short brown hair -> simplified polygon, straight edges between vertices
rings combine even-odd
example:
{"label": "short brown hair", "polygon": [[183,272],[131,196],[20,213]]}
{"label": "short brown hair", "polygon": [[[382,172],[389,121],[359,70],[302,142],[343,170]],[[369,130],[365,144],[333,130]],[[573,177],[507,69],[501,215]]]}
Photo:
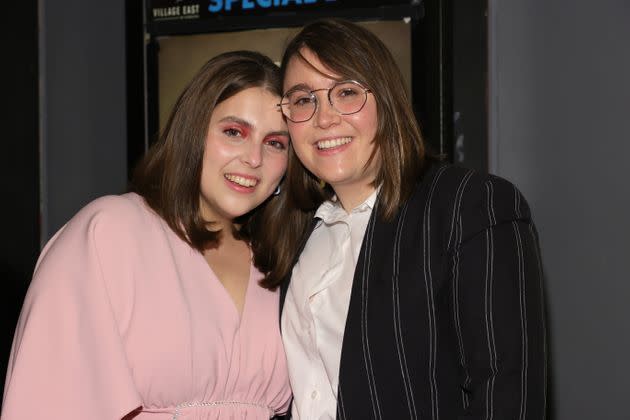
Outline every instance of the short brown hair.
{"label": "short brown hair", "polygon": [[[220,232],[209,230],[212,221],[204,220],[200,213],[199,204],[201,176],[207,131],[211,116],[217,105],[247,88],[262,87],[281,97],[281,81],[278,67],[267,57],[259,53],[250,51],[235,51],[218,55],[207,62],[192,79],[180,95],[158,140],[149,150],[134,172],[131,184],[131,190],[143,196],[148,205],[165,220],[172,230],[192,247],[200,251],[219,245]],[[241,227],[237,233],[241,238],[251,240],[251,231],[260,232],[259,228],[253,229],[250,225],[256,221],[267,225],[266,216],[257,215],[261,207],[238,219]],[[278,206],[280,201],[274,197],[265,202],[262,207]],[[276,261],[272,254],[257,257],[266,261]],[[267,264],[262,271],[267,272],[272,269]],[[265,214],[274,215],[275,211],[270,209]],[[265,253],[274,253],[276,249],[267,249]]]}
{"label": "short brown hair", "polygon": [[[294,57],[300,57],[301,48],[307,48],[317,55],[321,62],[344,79],[351,79],[359,81],[373,91],[377,106],[378,125],[375,137],[375,153],[380,150],[380,163],[374,185],[382,185],[379,197],[379,216],[386,220],[390,220],[411,194],[425,167],[425,160],[431,157],[426,155],[420,130],[412,110],[400,72],[390,52],[373,33],[353,23],[338,19],[321,19],[307,25],[287,44],[282,61],[281,70],[283,80],[290,60]],[[285,184],[290,193],[283,197],[275,219],[283,220],[267,239],[278,252],[274,254],[273,270],[266,280],[270,286],[278,285],[289,275],[309,231],[315,211],[322,202],[332,197],[333,191],[328,187],[321,189],[318,181],[299,161],[291,148]]]}
{"label": "short brown hair", "polygon": [[[378,128],[374,139],[375,146],[371,159],[379,152],[380,162],[374,184],[382,186],[379,196],[379,215],[386,220],[391,219],[399,208],[409,197],[424,166],[425,150],[420,129],[412,109],[401,73],[391,53],[379,38],[370,31],[354,23],[339,19],[328,18],[315,21],[305,26],[290,42],[284,52],[281,69],[283,80],[290,60],[295,57],[302,59],[300,50],[305,48],[313,52],[324,65],[339,75],[340,80],[349,79],[357,80],[373,92],[377,107]],[[294,201],[302,210],[313,210],[324,200],[331,197],[333,191],[321,189],[315,177],[293,158],[290,162],[287,176]]]}

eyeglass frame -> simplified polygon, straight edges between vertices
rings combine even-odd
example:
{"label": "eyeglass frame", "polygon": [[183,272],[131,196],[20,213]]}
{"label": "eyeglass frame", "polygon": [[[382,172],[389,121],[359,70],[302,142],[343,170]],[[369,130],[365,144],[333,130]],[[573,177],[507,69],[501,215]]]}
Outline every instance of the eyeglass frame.
{"label": "eyeglass frame", "polygon": [[[294,120],[284,113],[282,105],[290,105],[290,102],[282,102],[276,105],[280,108],[281,113],[289,120],[295,123],[300,123],[310,121],[317,111],[319,106],[319,101],[315,92],[323,91],[327,91],[327,96],[329,104],[335,111],[341,115],[352,115],[361,111],[367,102],[367,94],[372,93],[372,89],[366,88],[361,82],[351,79],[336,82],[331,88],[323,88],[307,91],[306,89],[296,88],[291,89],[282,96],[283,101],[287,95],[296,91],[302,91],[309,94],[309,96],[315,99],[315,106],[312,113],[309,118],[299,121]],[[348,113],[343,113],[336,108],[332,101],[330,94],[333,89],[339,85],[344,84],[345,83],[351,83],[356,85],[363,90],[364,96],[364,101],[360,108],[356,111]]]}

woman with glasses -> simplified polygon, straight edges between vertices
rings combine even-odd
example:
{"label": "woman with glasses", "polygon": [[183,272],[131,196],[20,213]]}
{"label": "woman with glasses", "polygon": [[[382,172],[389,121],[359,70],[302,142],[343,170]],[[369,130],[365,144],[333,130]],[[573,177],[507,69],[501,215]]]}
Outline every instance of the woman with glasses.
{"label": "woman with glasses", "polygon": [[133,177],[133,193],[103,197],[87,205],[56,234],[41,253],[17,327],[4,392],[2,419],[128,420],[267,419],[288,410],[290,392],[278,321],[279,294],[273,285],[281,255],[273,243],[275,225],[286,194],[279,187],[287,166],[289,140],[286,124],[277,106],[281,96],[280,71],[269,58],[254,52],[241,51],[222,54],[208,61],[181,94],[158,142],[149,151]]}
{"label": "woman with glasses", "polygon": [[288,209],[287,224],[293,223],[305,238],[287,281],[282,286],[281,328],[293,394],[292,413],[294,419],[543,419],[546,395],[545,336],[541,269],[536,231],[525,199],[511,183],[497,177],[441,163],[427,153],[398,69],[388,49],[372,33],[350,22],[327,19],[308,24],[288,44],[282,62],[284,95],[280,106],[288,124],[296,160],[290,157],[287,180],[293,210]]}

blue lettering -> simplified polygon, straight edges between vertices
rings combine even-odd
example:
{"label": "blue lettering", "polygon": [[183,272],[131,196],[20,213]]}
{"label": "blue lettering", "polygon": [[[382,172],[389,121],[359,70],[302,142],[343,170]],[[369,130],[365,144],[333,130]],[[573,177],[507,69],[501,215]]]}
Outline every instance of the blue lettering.
{"label": "blue lettering", "polygon": [[[322,0],[209,0],[208,10],[212,13],[225,12],[229,12],[233,10],[233,8],[239,8],[245,11],[249,11],[258,7],[262,8],[279,7],[289,6],[293,5],[297,6],[313,4],[317,3]],[[337,0],[323,0],[326,3],[339,1]],[[191,14],[192,10],[188,13],[186,8],[184,14]]]}
{"label": "blue lettering", "polygon": [[210,0],[210,4],[208,8],[209,11],[213,13],[219,12],[222,8],[223,7],[222,0]]}

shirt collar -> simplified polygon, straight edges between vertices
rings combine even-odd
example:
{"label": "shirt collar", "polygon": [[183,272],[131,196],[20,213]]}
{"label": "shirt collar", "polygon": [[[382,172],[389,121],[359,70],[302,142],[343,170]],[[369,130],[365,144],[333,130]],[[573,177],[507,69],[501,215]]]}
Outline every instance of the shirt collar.
{"label": "shirt collar", "polygon": [[[327,200],[320,205],[317,210],[314,217],[321,219],[324,223],[329,224],[334,223],[347,217],[348,215],[335,195],[331,200]],[[372,210],[376,202],[377,197],[380,190],[380,185],[365,201],[353,208],[350,214],[360,213]],[[320,222],[316,227],[320,225]]]}

